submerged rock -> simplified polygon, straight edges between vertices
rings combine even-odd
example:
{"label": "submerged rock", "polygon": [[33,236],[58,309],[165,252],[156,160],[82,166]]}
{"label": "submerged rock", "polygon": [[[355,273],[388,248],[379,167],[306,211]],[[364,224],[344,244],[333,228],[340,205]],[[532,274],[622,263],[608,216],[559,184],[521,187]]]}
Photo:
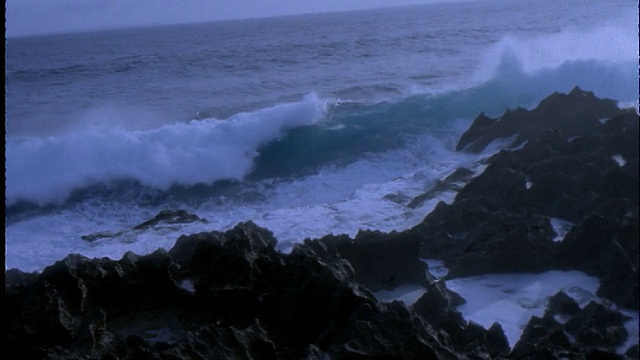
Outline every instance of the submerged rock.
{"label": "submerged rock", "polygon": [[140,231],[178,224],[185,224],[197,222],[208,223],[206,219],[201,218],[184,210],[162,210],[154,217],[128,230],[110,231],[103,231],[81,236],[81,239],[91,242],[103,239],[117,238],[133,231]]}
{"label": "submerged rock", "polygon": [[183,210],[163,210],[151,219],[133,227],[133,230],[141,230],[145,229],[162,224],[182,224],[187,223],[200,222],[207,223],[207,220],[201,218],[196,215],[187,212]]}

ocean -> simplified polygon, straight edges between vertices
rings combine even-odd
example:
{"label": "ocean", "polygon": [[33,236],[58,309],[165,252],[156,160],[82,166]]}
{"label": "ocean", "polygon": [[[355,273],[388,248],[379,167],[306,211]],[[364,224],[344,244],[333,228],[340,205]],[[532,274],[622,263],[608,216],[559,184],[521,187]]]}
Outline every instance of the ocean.
{"label": "ocean", "polygon": [[[127,251],[145,255],[160,247],[170,249],[180,234],[229,229],[239,222],[250,220],[273,231],[285,253],[296,242],[329,234],[355,234],[361,229],[388,231],[407,229],[421,222],[438,201],[452,202],[456,193],[447,192],[415,209],[406,204],[461,165],[482,172],[481,159],[500,147],[499,143],[481,155],[454,152],[457,139],[480,112],[497,117],[509,108],[531,108],[554,91],[567,92],[576,86],[619,102],[620,106],[638,106],[638,24],[637,1],[605,0],[538,1],[488,0],[332,13],[9,39],[6,43],[6,267],[36,272],[71,253],[118,259]],[[208,221],[137,230],[131,229],[164,209],[183,209]],[[94,241],[83,240],[83,236],[98,233],[112,234]]]}

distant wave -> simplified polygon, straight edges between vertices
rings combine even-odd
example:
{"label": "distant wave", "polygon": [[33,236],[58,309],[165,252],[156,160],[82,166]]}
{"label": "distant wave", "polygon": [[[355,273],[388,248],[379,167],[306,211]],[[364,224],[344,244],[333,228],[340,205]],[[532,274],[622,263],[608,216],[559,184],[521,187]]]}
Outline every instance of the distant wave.
{"label": "distant wave", "polygon": [[[506,37],[492,46],[488,52],[483,56],[478,68],[471,79],[478,83],[493,82],[509,82],[539,89],[538,91],[569,91],[572,87],[577,86],[594,91],[598,96],[611,98],[621,101],[637,101],[638,77],[637,59],[638,53],[637,28],[636,22],[621,21],[620,24],[603,26],[587,30],[572,29],[544,36],[530,37]],[[622,26],[630,23],[628,29]]]}
{"label": "distant wave", "polygon": [[455,91],[478,89],[487,89],[487,85],[495,86],[502,82],[502,88],[509,88],[514,92],[531,92],[537,90],[523,87],[537,86],[540,92],[568,91],[577,86],[593,91],[599,96],[625,101],[637,102],[638,76],[638,56],[637,17],[625,15],[614,23],[603,25],[588,29],[570,29],[550,34],[531,36],[505,36],[478,55],[476,68],[470,69],[469,76],[456,82],[428,87],[414,86],[408,91],[412,95],[438,95]]}

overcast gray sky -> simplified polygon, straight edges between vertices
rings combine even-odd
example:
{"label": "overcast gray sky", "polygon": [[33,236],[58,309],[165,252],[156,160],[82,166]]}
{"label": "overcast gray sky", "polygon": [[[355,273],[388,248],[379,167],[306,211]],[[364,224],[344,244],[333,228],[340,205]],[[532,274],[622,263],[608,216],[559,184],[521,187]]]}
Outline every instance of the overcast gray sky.
{"label": "overcast gray sky", "polygon": [[403,5],[457,1],[455,0],[6,0],[6,37],[74,32],[165,24],[200,22],[217,20],[272,16],[319,12],[341,11]]}

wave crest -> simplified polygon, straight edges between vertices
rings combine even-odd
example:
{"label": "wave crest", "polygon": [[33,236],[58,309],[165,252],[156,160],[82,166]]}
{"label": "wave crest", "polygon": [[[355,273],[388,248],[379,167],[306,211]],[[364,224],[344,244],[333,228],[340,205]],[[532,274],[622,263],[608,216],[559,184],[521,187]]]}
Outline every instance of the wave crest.
{"label": "wave crest", "polygon": [[134,179],[145,185],[165,189],[175,184],[188,185],[212,182],[223,179],[240,179],[251,170],[253,160],[258,154],[259,147],[282,136],[290,129],[315,123],[322,117],[324,105],[314,93],[298,102],[282,104],[250,113],[239,113],[226,120],[208,119],[168,125],[153,130],[135,131],[87,132],[47,138],[7,138],[6,200],[9,205],[21,200],[43,204],[64,201],[75,188],[122,179]]}

